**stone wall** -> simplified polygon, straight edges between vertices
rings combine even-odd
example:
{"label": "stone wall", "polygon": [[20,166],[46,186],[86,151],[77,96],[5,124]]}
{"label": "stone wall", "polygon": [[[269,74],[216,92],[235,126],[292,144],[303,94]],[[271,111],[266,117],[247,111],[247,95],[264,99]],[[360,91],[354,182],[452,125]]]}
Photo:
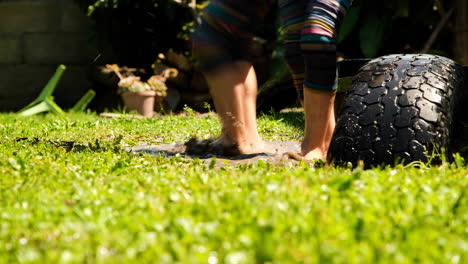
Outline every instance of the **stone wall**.
{"label": "stone wall", "polygon": [[89,89],[91,85],[87,77],[87,71],[88,67],[98,55],[91,22],[71,0],[0,0],[0,111],[16,111],[31,102],[39,93],[52,75],[59,64],[63,64],[68,67],[54,93],[57,103],[64,108],[70,107]]}

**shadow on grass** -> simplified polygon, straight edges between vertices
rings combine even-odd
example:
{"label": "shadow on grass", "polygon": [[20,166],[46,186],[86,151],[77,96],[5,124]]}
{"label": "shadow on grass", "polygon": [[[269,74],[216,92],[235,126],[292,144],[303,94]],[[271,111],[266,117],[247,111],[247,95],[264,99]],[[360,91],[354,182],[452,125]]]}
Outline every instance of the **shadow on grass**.
{"label": "shadow on grass", "polygon": [[94,143],[82,144],[84,143],[78,143],[74,141],[50,140],[40,139],[36,137],[33,138],[16,138],[14,142],[24,142],[28,144],[34,145],[43,144],[58,148],[62,148],[69,152],[82,152],[86,151],[97,152],[106,152],[110,151],[116,153],[120,153],[126,150],[119,145],[123,137],[119,137],[111,142],[103,142],[97,139],[96,139]]}
{"label": "shadow on grass", "polygon": [[165,144],[159,145],[130,147],[126,148],[119,145],[122,137],[110,142],[104,142],[97,140],[93,143],[84,144],[73,141],[50,140],[35,138],[17,138],[13,141],[32,146],[45,145],[54,148],[63,149],[68,152],[78,153],[83,152],[93,152],[100,153],[104,152],[121,153],[146,153],[155,156],[161,156],[168,158],[178,156],[189,159],[210,160],[214,158],[220,160],[216,164],[222,166],[224,161],[229,161],[230,164],[247,164],[256,162],[262,160],[272,163],[278,164],[283,163],[283,152],[298,150],[298,145],[293,142],[269,142],[272,146],[271,151],[249,154],[227,155],[223,153],[214,153],[205,149],[198,151],[187,151],[187,144]]}

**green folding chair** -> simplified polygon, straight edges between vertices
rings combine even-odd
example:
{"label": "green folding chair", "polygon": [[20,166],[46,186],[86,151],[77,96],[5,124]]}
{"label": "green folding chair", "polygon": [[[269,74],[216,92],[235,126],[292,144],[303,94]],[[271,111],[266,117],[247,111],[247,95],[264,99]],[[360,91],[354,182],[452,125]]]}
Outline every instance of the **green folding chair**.
{"label": "green folding chair", "polygon": [[[52,95],[67,66],[63,65],[59,65],[56,71],[39,95],[36,99],[24,108],[17,113],[21,116],[28,116],[33,115],[44,112],[50,112],[61,115],[65,113],[54,101],[54,99]],[[94,97],[96,93],[92,90],[88,90],[86,94],[75,104],[71,111],[76,112],[80,112],[85,110],[87,106]]]}

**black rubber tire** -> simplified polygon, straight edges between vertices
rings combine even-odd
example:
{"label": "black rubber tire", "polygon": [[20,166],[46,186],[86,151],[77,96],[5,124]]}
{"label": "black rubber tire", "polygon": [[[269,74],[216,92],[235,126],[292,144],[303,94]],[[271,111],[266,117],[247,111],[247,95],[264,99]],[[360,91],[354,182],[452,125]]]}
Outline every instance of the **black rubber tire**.
{"label": "black rubber tire", "polygon": [[361,68],[356,76],[351,88],[347,94],[339,114],[333,138],[329,150],[328,161],[338,165],[345,165],[351,163],[355,166],[359,161],[363,161],[366,167],[387,164],[393,165],[398,161],[406,164],[413,161],[436,161],[431,154],[435,148],[440,151],[448,149],[452,131],[456,93],[461,90],[463,79],[463,68],[451,60],[440,56],[420,54],[411,55],[393,55],[385,56],[372,60]]}

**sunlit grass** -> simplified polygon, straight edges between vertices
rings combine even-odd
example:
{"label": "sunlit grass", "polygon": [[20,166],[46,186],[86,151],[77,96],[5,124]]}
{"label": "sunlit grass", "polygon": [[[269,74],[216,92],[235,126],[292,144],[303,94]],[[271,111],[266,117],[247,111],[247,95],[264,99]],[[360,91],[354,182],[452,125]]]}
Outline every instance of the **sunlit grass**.
{"label": "sunlit grass", "polygon": [[[169,116],[158,119],[105,119],[92,114],[52,115],[19,118],[11,114],[0,114],[0,263],[285,263],[466,263],[468,259],[468,200],[467,196],[468,172],[464,159],[459,157],[452,163],[444,163],[440,166],[395,166],[370,170],[327,167],[318,169],[302,164],[273,165],[262,162],[249,165],[230,165],[216,167],[199,160],[188,160],[178,157],[167,158],[140,153],[135,155],[124,150],[127,146],[182,142],[192,136],[207,138],[219,133],[218,120],[212,115],[199,117],[190,113],[183,116]],[[274,113],[259,118],[259,131],[268,140],[300,140],[302,116],[296,113]]]}

